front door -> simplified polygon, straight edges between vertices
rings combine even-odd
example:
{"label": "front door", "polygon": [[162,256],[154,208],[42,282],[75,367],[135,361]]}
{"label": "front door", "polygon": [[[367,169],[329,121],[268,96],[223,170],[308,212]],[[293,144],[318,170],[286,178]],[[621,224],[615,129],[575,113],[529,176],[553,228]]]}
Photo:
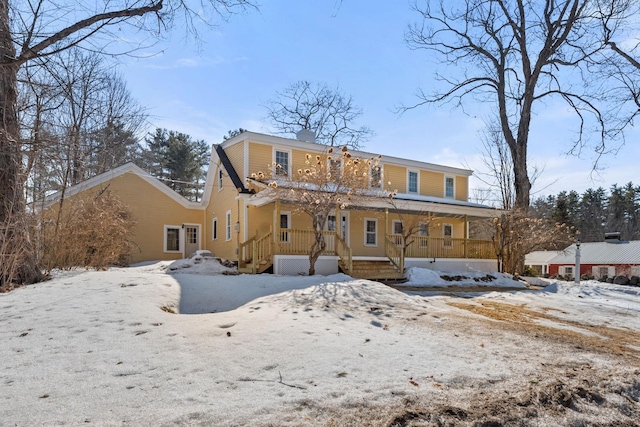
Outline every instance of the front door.
{"label": "front door", "polygon": [[348,246],[349,244],[349,213],[347,212],[340,212],[340,219],[339,224],[340,224],[339,228],[340,236]]}
{"label": "front door", "polygon": [[184,235],[185,239],[185,255],[184,253],[185,258],[189,258],[193,253],[200,249],[199,242],[199,225],[185,225],[185,231]]}

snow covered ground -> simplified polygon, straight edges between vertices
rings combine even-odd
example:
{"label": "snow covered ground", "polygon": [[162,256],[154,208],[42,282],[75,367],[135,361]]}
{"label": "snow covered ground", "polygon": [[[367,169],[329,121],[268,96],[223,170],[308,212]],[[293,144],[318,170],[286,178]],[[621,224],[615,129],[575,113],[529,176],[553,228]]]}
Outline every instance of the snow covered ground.
{"label": "snow covered ground", "polygon": [[[344,275],[302,277],[223,275],[225,269],[203,263],[167,273],[167,262],[122,269],[64,273],[45,283],[24,287],[0,296],[0,426],[65,425],[378,425],[491,425],[540,426],[573,425],[639,425],[640,414],[640,289],[595,282],[553,283],[542,291],[479,292],[465,298],[440,294],[420,295],[403,293],[376,282],[353,279]],[[443,286],[431,272],[414,271],[410,286]],[[511,288],[508,278],[500,278],[503,287]]]}

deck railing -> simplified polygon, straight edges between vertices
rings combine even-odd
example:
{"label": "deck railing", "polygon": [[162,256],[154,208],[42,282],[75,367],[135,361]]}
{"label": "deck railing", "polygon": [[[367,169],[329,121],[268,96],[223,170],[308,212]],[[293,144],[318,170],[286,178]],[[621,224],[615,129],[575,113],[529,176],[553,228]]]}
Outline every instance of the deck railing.
{"label": "deck railing", "polygon": [[[385,254],[399,271],[403,271],[405,258],[455,258],[496,259],[493,241],[485,240],[419,236],[411,236],[407,238],[409,243],[404,253],[402,249],[403,245],[403,236],[394,234],[385,236]],[[280,229],[274,245],[274,234],[270,232],[258,238],[254,237],[239,245],[239,268],[252,268],[254,272],[260,270],[260,265],[272,262],[273,255],[308,255],[312,244],[315,240],[315,235],[312,230]],[[323,231],[326,246],[321,255],[335,255],[339,257],[345,267],[351,271],[353,266],[352,248],[334,231]]]}
{"label": "deck railing", "polygon": [[[312,230],[280,229],[279,236],[279,240],[276,244],[276,254],[299,255],[308,255],[311,247],[315,240],[315,232]],[[325,249],[322,253],[322,255],[334,255],[335,253],[336,231],[323,231],[325,241],[326,245]]]}
{"label": "deck railing", "polygon": [[[406,258],[463,258],[486,259],[493,259],[496,257],[493,242],[488,240],[467,239],[440,237],[416,236],[410,236],[406,254]],[[390,235],[390,241],[399,245],[402,240],[402,236],[398,235]]]}

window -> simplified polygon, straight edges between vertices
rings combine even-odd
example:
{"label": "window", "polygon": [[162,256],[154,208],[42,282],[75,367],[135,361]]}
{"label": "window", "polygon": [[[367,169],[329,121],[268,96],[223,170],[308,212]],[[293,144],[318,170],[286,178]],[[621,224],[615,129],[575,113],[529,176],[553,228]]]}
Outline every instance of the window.
{"label": "window", "polygon": [[218,234],[218,221],[217,217],[212,220],[212,240],[217,240]]}
{"label": "window", "polygon": [[164,252],[180,252],[180,235],[181,227],[177,226],[168,226],[164,225]]}
{"label": "window", "polygon": [[424,222],[420,222],[419,224],[418,231],[418,235],[421,236],[428,237],[429,235],[429,223]]}
{"label": "window", "polygon": [[454,196],[454,178],[452,177],[445,177],[445,197],[449,198],[453,198]]}
{"label": "window", "polygon": [[276,166],[275,173],[276,175],[285,176],[289,176],[289,152],[285,151],[276,150],[274,155],[275,159]]}
{"label": "window", "polygon": [[392,223],[392,233],[397,235],[401,235],[403,232],[403,224],[401,220],[394,220]]}
{"label": "window", "polygon": [[331,180],[334,181],[341,175],[342,163],[343,162],[339,159],[330,159],[328,165],[328,170],[331,175]]}
{"label": "window", "polygon": [[377,246],[377,219],[365,219],[365,246]]}
{"label": "window", "polygon": [[418,172],[414,171],[409,171],[408,174],[408,192],[411,193],[418,193]]}
{"label": "window", "polygon": [[450,224],[443,224],[443,239],[444,237],[443,247],[452,247],[452,242],[451,240],[453,236],[453,226]]}
{"label": "window", "polygon": [[382,188],[382,167],[381,165],[371,166],[370,177],[370,187],[378,189]]}
{"label": "window", "polygon": [[563,267],[564,273],[564,275],[573,276],[574,271],[574,267],[572,266],[565,266]]}
{"label": "window", "polygon": [[224,177],[223,171],[221,167],[219,167],[218,172],[218,189],[221,190],[222,190],[223,186],[223,175]]}
{"label": "window", "polygon": [[429,227],[429,223],[423,222],[419,222],[418,229],[418,236],[419,246],[422,247],[427,247],[428,245]]}
{"label": "window", "polygon": [[326,225],[327,231],[336,231],[337,229],[337,225],[336,216],[334,215],[329,215],[327,218],[327,227]]}
{"label": "window", "polygon": [[185,228],[186,232],[186,241],[190,244],[196,244],[198,243],[197,238],[197,234],[198,228],[196,227],[187,227]]}
{"label": "window", "polygon": [[284,243],[290,243],[290,234],[289,232],[291,220],[290,216],[291,216],[290,212],[281,212],[279,221],[280,227],[280,241]]}
{"label": "window", "polygon": [[225,223],[226,239],[227,241],[231,240],[232,233],[231,230],[232,230],[231,225],[231,211],[227,211],[226,214],[226,225]]}

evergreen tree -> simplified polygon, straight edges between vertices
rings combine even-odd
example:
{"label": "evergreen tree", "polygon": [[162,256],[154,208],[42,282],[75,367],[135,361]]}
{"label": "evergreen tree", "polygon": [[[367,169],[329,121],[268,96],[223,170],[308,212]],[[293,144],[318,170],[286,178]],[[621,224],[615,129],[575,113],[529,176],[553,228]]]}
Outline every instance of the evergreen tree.
{"label": "evergreen tree", "polygon": [[587,189],[582,195],[580,203],[580,216],[578,226],[580,233],[579,237],[582,242],[596,242],[602,240],[605,232],[605,227],[607,216],[607,200],[605,190],[601,187],[595,190],[591,189]]}
{"label": "evergreen tree", "polygon": [[154,133],[150,133],[145,140],[147,146],[141,157],[141,161],[148,172],[161,180],[180,195],[192,201],[199,201],[202,195],[202,186],[205,176],[205,169],[209,161],[209,145],[203,140],[194,140],[189,135],[164,129],[157,128]]}

